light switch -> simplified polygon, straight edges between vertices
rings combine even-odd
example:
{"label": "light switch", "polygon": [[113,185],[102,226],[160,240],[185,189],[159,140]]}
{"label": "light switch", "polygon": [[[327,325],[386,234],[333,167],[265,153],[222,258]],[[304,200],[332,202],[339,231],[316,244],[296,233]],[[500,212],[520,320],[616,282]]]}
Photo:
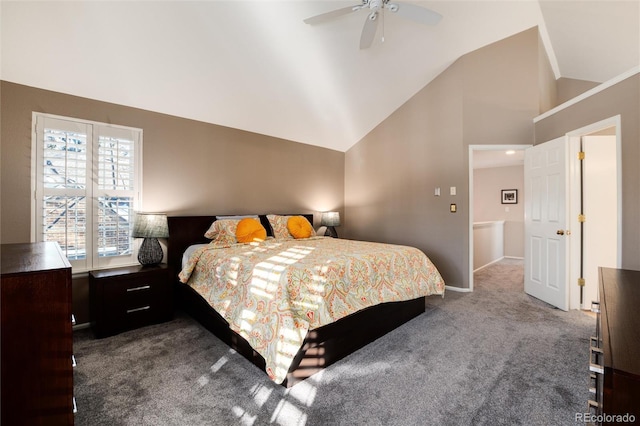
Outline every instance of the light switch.
{"label": "light switch", "polygon": [[450,195],[455,196],[457,192],[456,188],[457,187],[453,186],[451,187],[450,188]]}

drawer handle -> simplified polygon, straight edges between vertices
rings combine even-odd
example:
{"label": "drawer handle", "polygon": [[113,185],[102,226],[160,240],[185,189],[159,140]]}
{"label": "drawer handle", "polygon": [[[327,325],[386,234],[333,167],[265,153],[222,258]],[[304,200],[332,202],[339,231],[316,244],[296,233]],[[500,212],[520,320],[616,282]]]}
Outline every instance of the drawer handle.
{"label": "drawer handle", "polygon": [[604,374],[604,369],[601,365],[594,363],[590,363],[589,365],[589,369],[590,371],[595,373]]}
{"label": "drawer handle", "polygon": [[137,291],[150,289],[151,288],[150,285],[144,285],[146,286],[142,286],[131,288],[127,288],[126,292],[132,292]]}
{"label": "drawer handle", "polygon": [[[592,372],[603,374],[604,372],[603,366],[598,362],[599,358],[603,355],[603,350],[593,345],[594,340],[592,340],[590,347],[590,361],[589,370]],[[595,360],[595,362],[592,361]]]}
{"label": "drawer handle", "polygon": [[126,310],[127,314],[128,314],[132,313],[146,310],[150,309],[150,306],[145,306],[143,307],[137,308]]}
{"label": "drawer handle", "polygon": [[73,414],[77,414],[78,411],[75,397],[72,397],[73,410]]}
{"label": "drawer handle", "polygon": [[77,363],[74,355],[71,355],[71,362],[72,368],[75,368],[77,365]]}

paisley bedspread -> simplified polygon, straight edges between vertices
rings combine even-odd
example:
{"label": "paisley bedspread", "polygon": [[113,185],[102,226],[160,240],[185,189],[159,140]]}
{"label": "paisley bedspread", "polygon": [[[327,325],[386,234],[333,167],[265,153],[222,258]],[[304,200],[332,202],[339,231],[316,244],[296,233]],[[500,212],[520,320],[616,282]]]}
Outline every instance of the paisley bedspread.
{"label": "paisley bedspread", "polygon": [[444,282],[436,268],[423,252],[414,247],[321,237],[294,240],[270,239],[260,243],[238,244],[222,244],[214,242],[194,252],[179,275],[181,282],[190,284],[229,324],[231,329],[245,338],[254,349],[264,357],[268,374],[274,382],[282,383],[295,356],[301,347],[308,331],[325,325],[370,306],[384,302],[403,301],[434,294],[444,294]]}

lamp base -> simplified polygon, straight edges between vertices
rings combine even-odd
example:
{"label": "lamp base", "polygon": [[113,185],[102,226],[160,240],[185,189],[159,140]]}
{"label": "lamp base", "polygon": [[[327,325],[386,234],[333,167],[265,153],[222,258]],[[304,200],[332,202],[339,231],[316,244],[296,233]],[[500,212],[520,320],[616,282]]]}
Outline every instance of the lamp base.
{"label": "lamp base", "polygon": [[140,264],[147,266],[156,265],[161,263],[164,255],[160,244],[157,238],[153,237],[148,237],[143,240],[138,253],[138,260]]}
{"label": "lamp base", "polygon": [[324,236],[329,236],[334,238],[338,238],[338,235],[336,230],[334,226],[327,226],[325,232]]}

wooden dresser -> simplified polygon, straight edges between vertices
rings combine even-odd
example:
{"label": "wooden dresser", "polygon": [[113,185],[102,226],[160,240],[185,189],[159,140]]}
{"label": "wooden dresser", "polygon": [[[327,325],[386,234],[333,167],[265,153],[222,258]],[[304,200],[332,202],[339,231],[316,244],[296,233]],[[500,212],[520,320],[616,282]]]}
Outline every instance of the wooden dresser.
{"label": "wooden dresser", "polygon": [[0,245],[1,291],[1,425],[70,425],[74,424],[73,374],[71,288],[71,266],[55,241],[46,243],[6,244]]}
{"label": "wooden dresser", "polygon": [[640,422],[640,271],[636,271],[606,268],[599,268],[600,302],[594,302],[593,309],[597,314],[596,336],[591,339],[590,365],[592,385],[591,389],[595,399],[589,402],[590,412],[595,414],[592,422],[603,425],[629,423],[631,416],[636,422]]}

